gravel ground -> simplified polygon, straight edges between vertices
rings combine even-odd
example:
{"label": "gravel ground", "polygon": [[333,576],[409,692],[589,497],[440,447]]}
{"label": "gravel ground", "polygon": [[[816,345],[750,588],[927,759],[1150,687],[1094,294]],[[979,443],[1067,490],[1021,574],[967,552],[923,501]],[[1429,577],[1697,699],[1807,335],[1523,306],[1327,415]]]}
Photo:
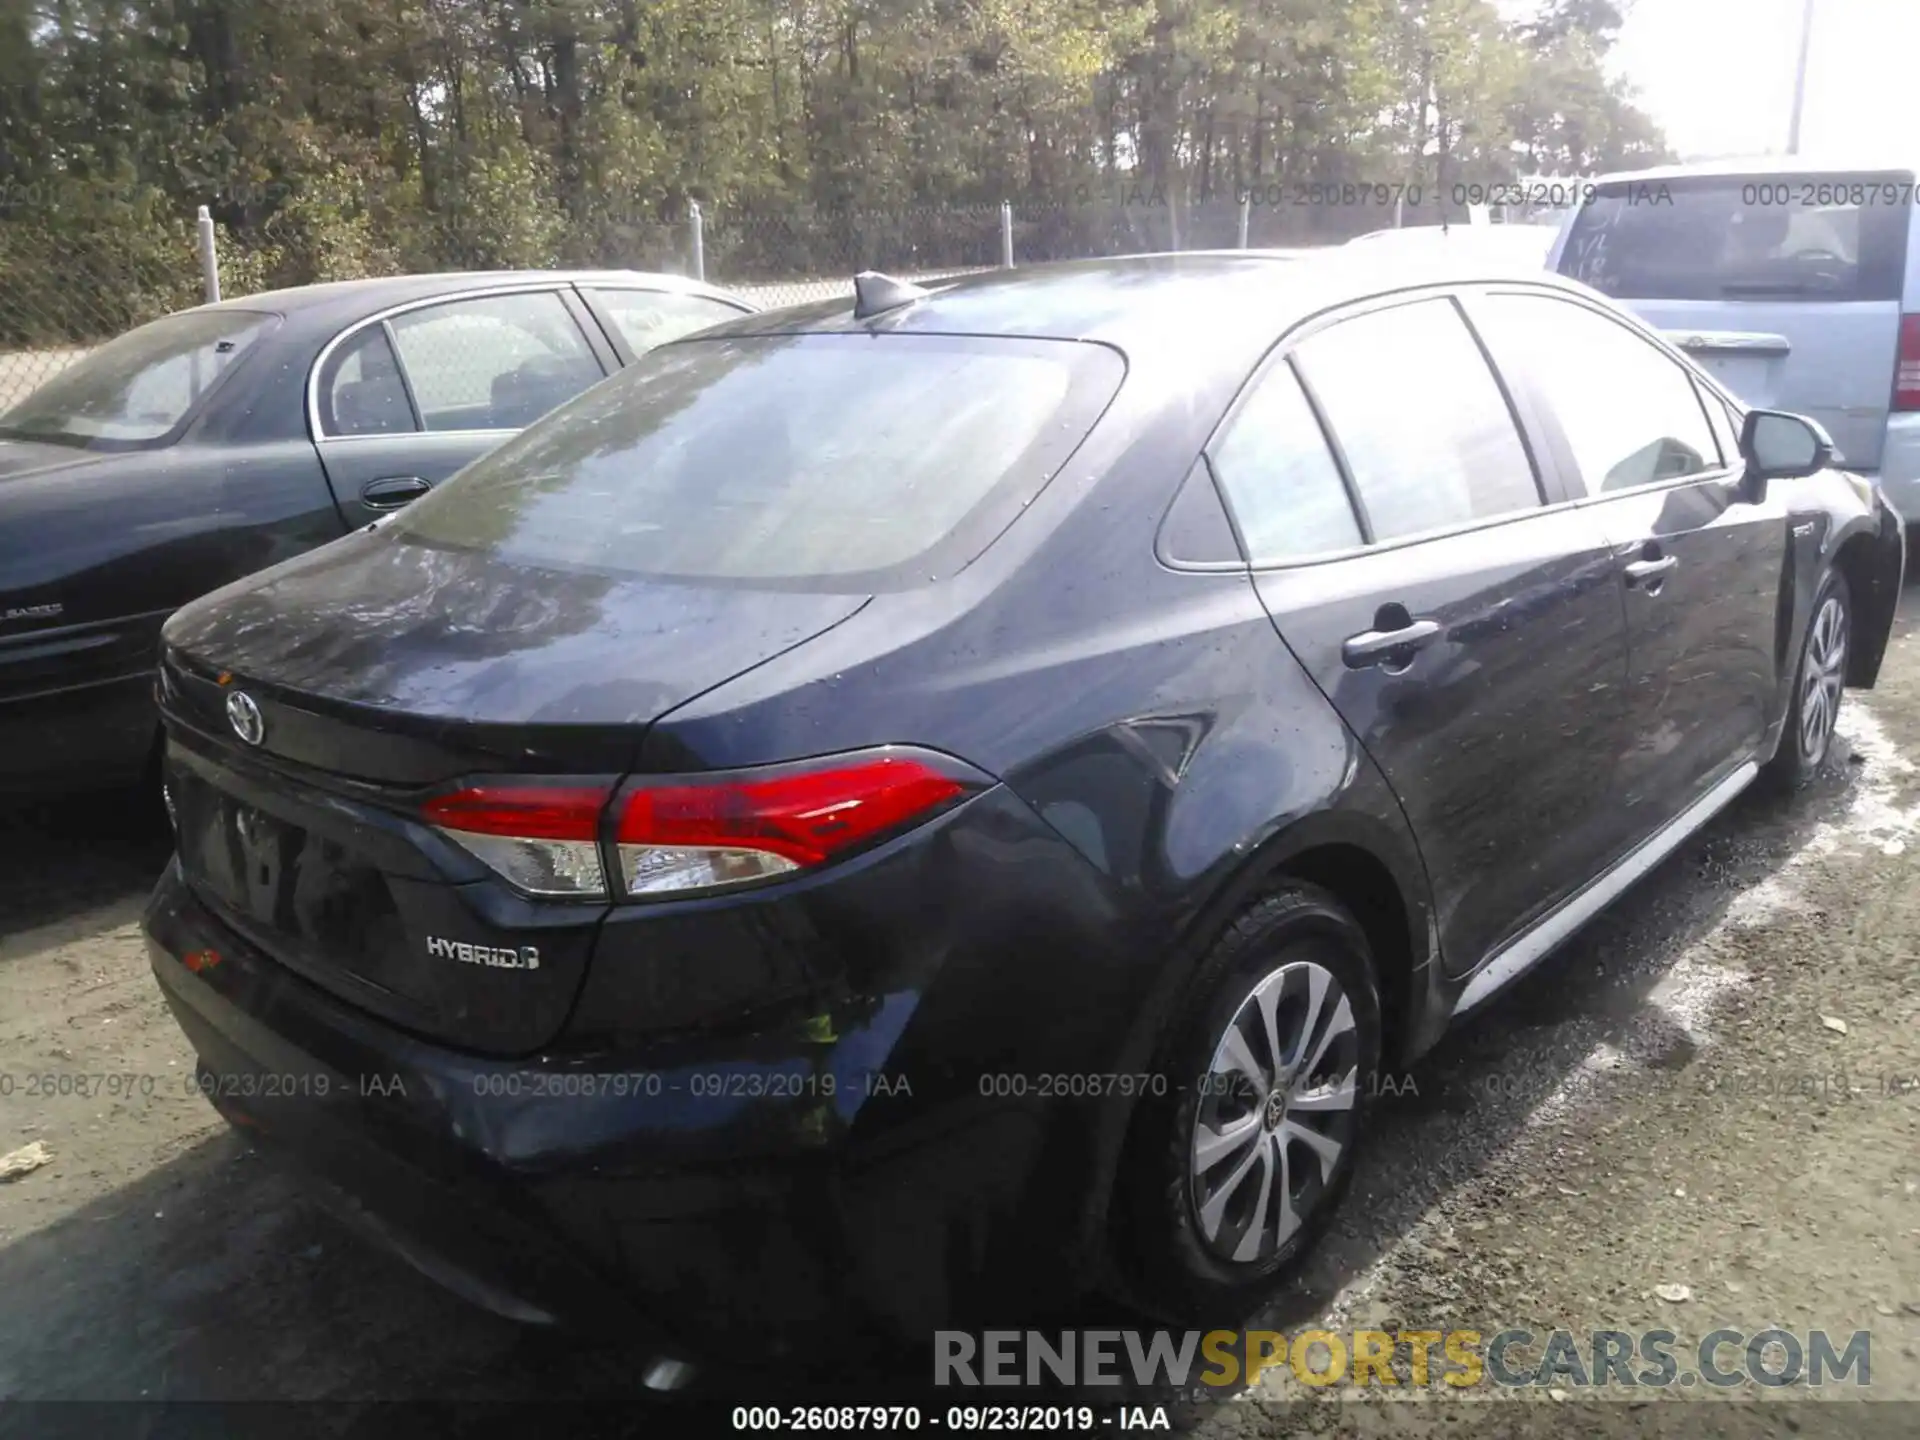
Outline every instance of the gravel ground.
{"label": "gravel ground", "polygon": [[[1920,848],[1920,626],[1904,621],[1878,691],[1848,697],[1841,753],[1818,783],[1785,800],[1749,793],[1578,939],[1442,1047],[1378,1104],[1376,1133],[1342,1226],[1266,1323],[1394,1328],[1673,1329],[1686,1344],[1715,1328],[1871,1331],[1873,1404],[1833,1403],[1835,1391],[1738,1389],[1721,1405],[1593,1403],[1556,1392],[1418,1401],[1387,1390],[1309,1392],[1287,1377],[1200,1417],[1201,1434],[1803,1434],[1920,1433],[1920,892],[1905,889]],[[677,1435],[686,1427],[633,1400],[632,1355],[519,1328],[467,1307],[309,1208],[288,1176],[232,1134],[188,1088],[191,1058],[149,980],[135,922],[167,842],[123,800],[0,814],[0,1077],[0,1153],[41,1141],[52,1161],[0,1186],[0,1400],[334,1400],[338,1418],[378,1400],[583,1398],[622,1401],[620,1429]],[[49,1094],[43,1077],[150,1076],[129,1094]],[[50,1410],[14,1411],[44,1429]]]}

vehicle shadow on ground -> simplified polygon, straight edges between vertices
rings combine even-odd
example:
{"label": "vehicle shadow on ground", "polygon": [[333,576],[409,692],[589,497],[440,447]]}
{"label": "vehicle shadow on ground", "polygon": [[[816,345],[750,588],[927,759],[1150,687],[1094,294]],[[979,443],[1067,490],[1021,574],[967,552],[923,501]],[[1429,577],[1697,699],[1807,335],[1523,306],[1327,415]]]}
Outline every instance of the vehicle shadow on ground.
{"label": "vehicle shadow on ground", "polygon": [[130,790],[102,794],[21,801],[0,801],[0,961],[42,948],[33,937],[45,934],[48,944],[83,938],[134,920],[167,862],[173,844],[158,803],[144,791]]}
{"label": "vehicle shadow on ground", "polygon": [[[299,1173],[252,1148],[238,1132],[220,1131],[164,1165],[45,1228],[0,1246],[0,1402],[331,1402],[345,1422],[358,1407],[407,1400],[513,1401],[545,1397],[632,1397],[634,1356],[617,1345],[520,1326],[467,1306],[393,1258],[368,1247],[304,1198]],[[354,1425],[354,1433],[386,1433],[377,1426]]]}

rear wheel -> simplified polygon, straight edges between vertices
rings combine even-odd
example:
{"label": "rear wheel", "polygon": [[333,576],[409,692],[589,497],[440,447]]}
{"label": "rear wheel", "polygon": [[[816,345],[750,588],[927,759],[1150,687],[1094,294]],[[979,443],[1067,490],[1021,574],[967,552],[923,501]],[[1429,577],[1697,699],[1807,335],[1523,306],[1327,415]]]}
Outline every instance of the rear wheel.
{"label": "rear wheel", "polygon": [[1776,753],[1766,770],[1774,783],[1791,787],[1805,782],[1817,771],[1829,753],[1844,692],[1851,637],[1851,596],[1845,577],[1836,571],[1828,573],[1817,592],[1794,682],[1789,710]]}
{"label": "rear wheel", "polygon": [[1189,1322],[1236,1321],[1257,1305],[1275,1281],[1322,1234],[1350,1178],[1380,1046],[1379,1000],[1364,935],[1348,913],[1323,891],[1299,884],[1275,893],[1248,910],[1210,952],[1194,978],[1193,1002],[1174,1030],[1162,1062],[1169,1093],[1144,1103],[1130,1141],[1125,1179],[1130,1234],[1149,1300]]}

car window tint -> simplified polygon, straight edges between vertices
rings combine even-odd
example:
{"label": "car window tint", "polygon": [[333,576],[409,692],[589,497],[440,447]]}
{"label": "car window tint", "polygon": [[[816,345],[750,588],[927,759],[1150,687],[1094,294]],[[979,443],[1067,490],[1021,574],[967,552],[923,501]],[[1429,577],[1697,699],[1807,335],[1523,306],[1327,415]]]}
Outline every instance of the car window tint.
{"label": "car window tint", "polygon": [[1494,295],[1476,309],[1494,353],[1524,368],[1557,414],[1588,494],[1613,492],[1718,469],[1717,446],[1691,376],[1660,349],[1624,325],[1582,305],[1543,296]]}
{"label": "car window tint", "polygon": [[1119,386],[1125,362],[1105,347],[1060,341],[860,334],[690,340],[658,349],[412,504],[389,528],[396,539],[485,551],[516,563],[605,574],[774,583],[802,588],[902,588],[952,574],[1015,521],[1088,432]]}
{"label": "car window tint", "polygon": [[583,334],[557,293],[533,292],[456,301],[398,315],[390,323],[427,430],[519,429],[599,380],[603,374]]}
{"label": "car window tint", "polygon": [[1559,265],[1560,271],[1616,298],[1780,302],[1896,301],[1902,293],[1909,219],[1915,198],[1913,175],[1788,174],[1756,177],[1711,177],[1651,183],[1629,181],[1602,187],[1585,204],[1573,223]]}
{"label": "car window tint", "polygon": [[1333,456],[1291,366],[1283,362],[1270,367],[1249,390],[1209,452],[1251,560],[1255,565],[1361,545],[1362,533]]}
{"label": "car window tint", "polygon": [[1295,356],[1343,453],[1376,540],[1408,535],[1539,506],[1541,493],[1506,400],[1474,339],[1452,302],[1435,299],[1373,312],[1340,323],[1303,341]]}
{"label": "car window tint", "polygon": [[637,357],[660,344],[746,313],[738,308],[705,297],[664,292],[596,288],[593,295]]}
{"label": "car window tint", "polygon": [[377,324],[361,328],[327,358],[318,388],[323,433],[335,436],[406,433],[418,428],[394,354],[384,328]]}
{"label": "car window tint", "polygon": [[276,316],[243,310],[205,309],[176,314],[134,329],[96,348],[46,382],[0,416],[0,430],[10,436],[101,448],[135,448],[161,442],[183,423],[200,402],[266,331],[279,323]]}

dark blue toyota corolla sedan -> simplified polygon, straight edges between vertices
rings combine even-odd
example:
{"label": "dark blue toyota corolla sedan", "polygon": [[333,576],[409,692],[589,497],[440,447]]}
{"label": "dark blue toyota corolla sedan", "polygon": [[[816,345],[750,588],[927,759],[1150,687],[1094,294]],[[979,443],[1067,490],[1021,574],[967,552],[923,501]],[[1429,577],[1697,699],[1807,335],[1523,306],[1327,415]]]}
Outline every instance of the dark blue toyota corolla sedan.
{"label": "dark blue toyota corolla sedan", "polygon": [[1323,258],[1151,257],[997,274],[925,291],[868,275],[856,300],[748,318],[661,347],[388,520],[191,604],[165,627],[161,693],[178,852],[146,915],[155,972],[223,1113],[310,1161],[316,1181],[426,1270],[485,1305],[532,1320],[631,1312],[687,1348],[1008,1322],[1117,1277],[1164,1314],[1232,1323],[1325,1226],[1351,1171],[1376,1067],[1400,1064],[1550,951],[1758,777],[1794,782],[1824,761],[1844,687],[1874,683],[1904,567],[1901,521],[1807,420],[1744,408],[1657,336],[1585,289],[1549,277],[1416,269],[1338,251]]}

